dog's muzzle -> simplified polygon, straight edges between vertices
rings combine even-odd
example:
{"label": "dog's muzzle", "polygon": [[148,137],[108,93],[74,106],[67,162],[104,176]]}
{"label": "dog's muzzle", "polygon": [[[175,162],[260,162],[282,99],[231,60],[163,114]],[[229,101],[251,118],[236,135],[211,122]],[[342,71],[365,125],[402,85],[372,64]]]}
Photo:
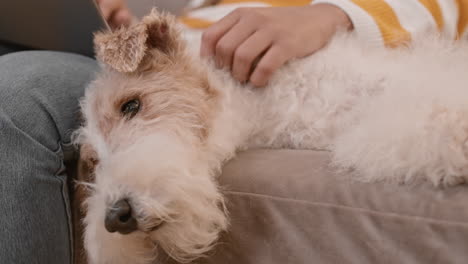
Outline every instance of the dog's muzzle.
{"label": "dog's muzzle", "polygon": [[112,233],[114,232],[118,232],[121,234],[128,234],[133,232],[137,230],[138,226],[137,227],[137,222],[132,213],[132,209],[130,204],[127,200],[123,199],[118,201],[112,206],[107,210],[105,220],[105,227],[107,231]]}

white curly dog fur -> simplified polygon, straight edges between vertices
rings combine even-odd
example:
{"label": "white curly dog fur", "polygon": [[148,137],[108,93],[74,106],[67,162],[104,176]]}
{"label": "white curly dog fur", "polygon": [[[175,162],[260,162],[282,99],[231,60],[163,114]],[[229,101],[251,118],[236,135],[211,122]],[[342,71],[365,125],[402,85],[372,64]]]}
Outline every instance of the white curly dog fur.
{"label": "white curly dog fur", "polygon": [[[427,179],[435,185],[452,185],[465,182],[468,175],[468,44],[462,41],[455,43],[432,37],[415,38],[411,47],[390,50],[368,47],[352,35],[340,34],[324,49],[310,57],[290,62],[274,75],[266,88],[255,88],[235,82],[227,72],[215,69],[210,63],[199,59],[195,50],[197,40],[183,41],[173,16],[154,11],[139,23],[127,29],[96,34],[97,56],[103,67],[93,83],[87,88],[82,107],[85,122],[76,139],[82,146],[82,158],[91,160],[94,165],[94,182],[89,183],[91,192],[87,202],[85,244],[90,264],[155,263],[159,249],[178,261],[187,262],[201,256],[213,247],[220,232],[227,229],[228,223],[222,195],[215,181],[221,166],[239,151],[248,148],[280,148],[325,149],[331,151],[335,168],[346,170],[359,180],[408,182],[417,179]],[[109,208],[122,198],[130,202],[132,216],[137,220],[137,230],[129,234],[109,233],[103,223]]]}

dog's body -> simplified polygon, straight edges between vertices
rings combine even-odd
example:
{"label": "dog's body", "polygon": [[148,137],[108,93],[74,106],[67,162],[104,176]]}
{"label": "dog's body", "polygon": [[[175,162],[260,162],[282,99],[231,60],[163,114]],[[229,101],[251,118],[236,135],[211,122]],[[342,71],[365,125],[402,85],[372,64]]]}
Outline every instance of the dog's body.
{"label": "dog's body", "polygon": [[[468,175],[468,44],[460,42],[456,44],[434,39],[415,40],[413,47],[390,51],[380,48],[368,48],[347,34],[338,35],[325,49],[310,57],[292,62],[282,68],[265,88],[255,88],[235,82],[227,72],[216,69],[188,50],[178,34],[172,17],[153,13],[131,29],[97,35],[96,40],[98,58],[107,65],[88,89],[82,106],[86,122],[79,134],[83,158],[97,163],[91,196],[87,200],[85,243],[90,263],[153,263],[159,247],[176,260],[188,261],[200,256],[212,247],[220,232],[229,226],[222,197],[215,180],[223,163],[233,157],[238,150],[256,147],[280,147],[331,150],[337,168],[352,169],[361,180],[384,180],[406,182],[425,177],[435,184],[451,185],[464,182]],[[117,229],[118,233],[110,233],[107,225],[109,209],[123,199],[130,204],[138,228],[129,234]]]}

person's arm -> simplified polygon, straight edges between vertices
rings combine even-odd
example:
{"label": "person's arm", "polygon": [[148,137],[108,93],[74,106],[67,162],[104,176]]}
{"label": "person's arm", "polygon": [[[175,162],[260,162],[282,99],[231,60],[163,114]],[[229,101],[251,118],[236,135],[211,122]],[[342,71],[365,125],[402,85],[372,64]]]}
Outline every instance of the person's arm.
{"label": "person's arm", "polygon": [[[330,40],[339,28],[345,28],[351,30],[368,45],[395,47],[409,42],[415,36],[429,31],[441,33],[448,38],[455,39],[465,34],[468,22],[468,0],[317,0],[313,1],[303,0],[258,0],[250,4],[251,8],[235,9],[246,5],[246,1],[232,0],[221,0],[219,6],[192,12],[180,20],[189,27],[201,29],[208,27],[203,34],[201,55],[214,58],[218,66],[228,68],[239,82],[249,81],[256,86],[263,86],[277,69],[290,59],[309,55],[321,48]],[[252,6],[284,6],[268,8],[252,8]]]}
{"label": "person's arm", "polygon": [[415,36],[429,32],[439,32],[445,37],[452,39],[456,39],[465,34],[466,28],[468,21],[468,0],[316,0],[311,4],[332,4],[340,8],[348,15],[354,26],[354,30],[359,37],[365,41],[379,45],[384,45],[388,47],[394,47],[409,42]]}
{"label": "person's arm", "polygon": [[201,55],[207,57],[213,56],[218,67],[230,69],[234,78],[242,82],[250,81],[254,86],[264,86],[275,71],[286,62],[293,58],[303,57],[313,53],[324,46],[333,36],[335,32],[341,28],[346,29],[351,29],[352,25],[347,15],[339,8],[334,5],[326,4],[284,7],[258,8],[243,8],[237,9],[206,29],[202,36]]}

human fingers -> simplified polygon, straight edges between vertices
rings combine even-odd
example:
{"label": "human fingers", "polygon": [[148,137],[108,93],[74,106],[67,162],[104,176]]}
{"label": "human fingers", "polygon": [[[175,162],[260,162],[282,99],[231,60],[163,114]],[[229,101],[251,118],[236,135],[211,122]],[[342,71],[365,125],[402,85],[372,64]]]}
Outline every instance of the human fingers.
{"label": "human fingers", "polygon": [[236,24],[227,32],[221,38],[217,43],[215,49],[215,54],[216,64],[219,68],[224,67],[230,69],[232,65],[234,53],[239,46],[255,32],[256,26],[248,21],[244,20],[245,21],[240,21]]}
{"label": "human fingers", "polygon": [[255,68],[250,78],[250,82],[255,86],[260,87],[265,86],[268,82],[273,73],[281,67],[290,57],[286,51],[286,49],[277,44],[271,47],[260,60],[258,64]]}
{"label": "human fingers", "polygon": [[101,13],[106,21],[109,21],[117,5],[117,3],[113,0],[96,0],[97,3],[101,11]]}
{"label": "human fingers", "polygon": [[257,31],[236,49],[233,57],[232,72],[233,77],[242,82],[249,80],[249,75],[254,67],[255,60],[260,59],[263,53],[271,46],[272,42],[272,38],[270,34],[266,31]]}
{"label": "human fingers", "polygon": [[130,25],[132,20],[132,16],[130,12],[127,8],[123,8],[114,13],[114,14],[111,19],[112,19],[111,25],[112,24],[115,26],[119,26],[123,25],[126,26]]}
{"label": "human fingers", "polygon": [[229,14],[205,30],[202,36],[202,41],[200,51],[200,55],[204,57],[215,56],[215,48],[218,41],[228,30],[238,22],[239,18],[239,12],[234,11]]}

